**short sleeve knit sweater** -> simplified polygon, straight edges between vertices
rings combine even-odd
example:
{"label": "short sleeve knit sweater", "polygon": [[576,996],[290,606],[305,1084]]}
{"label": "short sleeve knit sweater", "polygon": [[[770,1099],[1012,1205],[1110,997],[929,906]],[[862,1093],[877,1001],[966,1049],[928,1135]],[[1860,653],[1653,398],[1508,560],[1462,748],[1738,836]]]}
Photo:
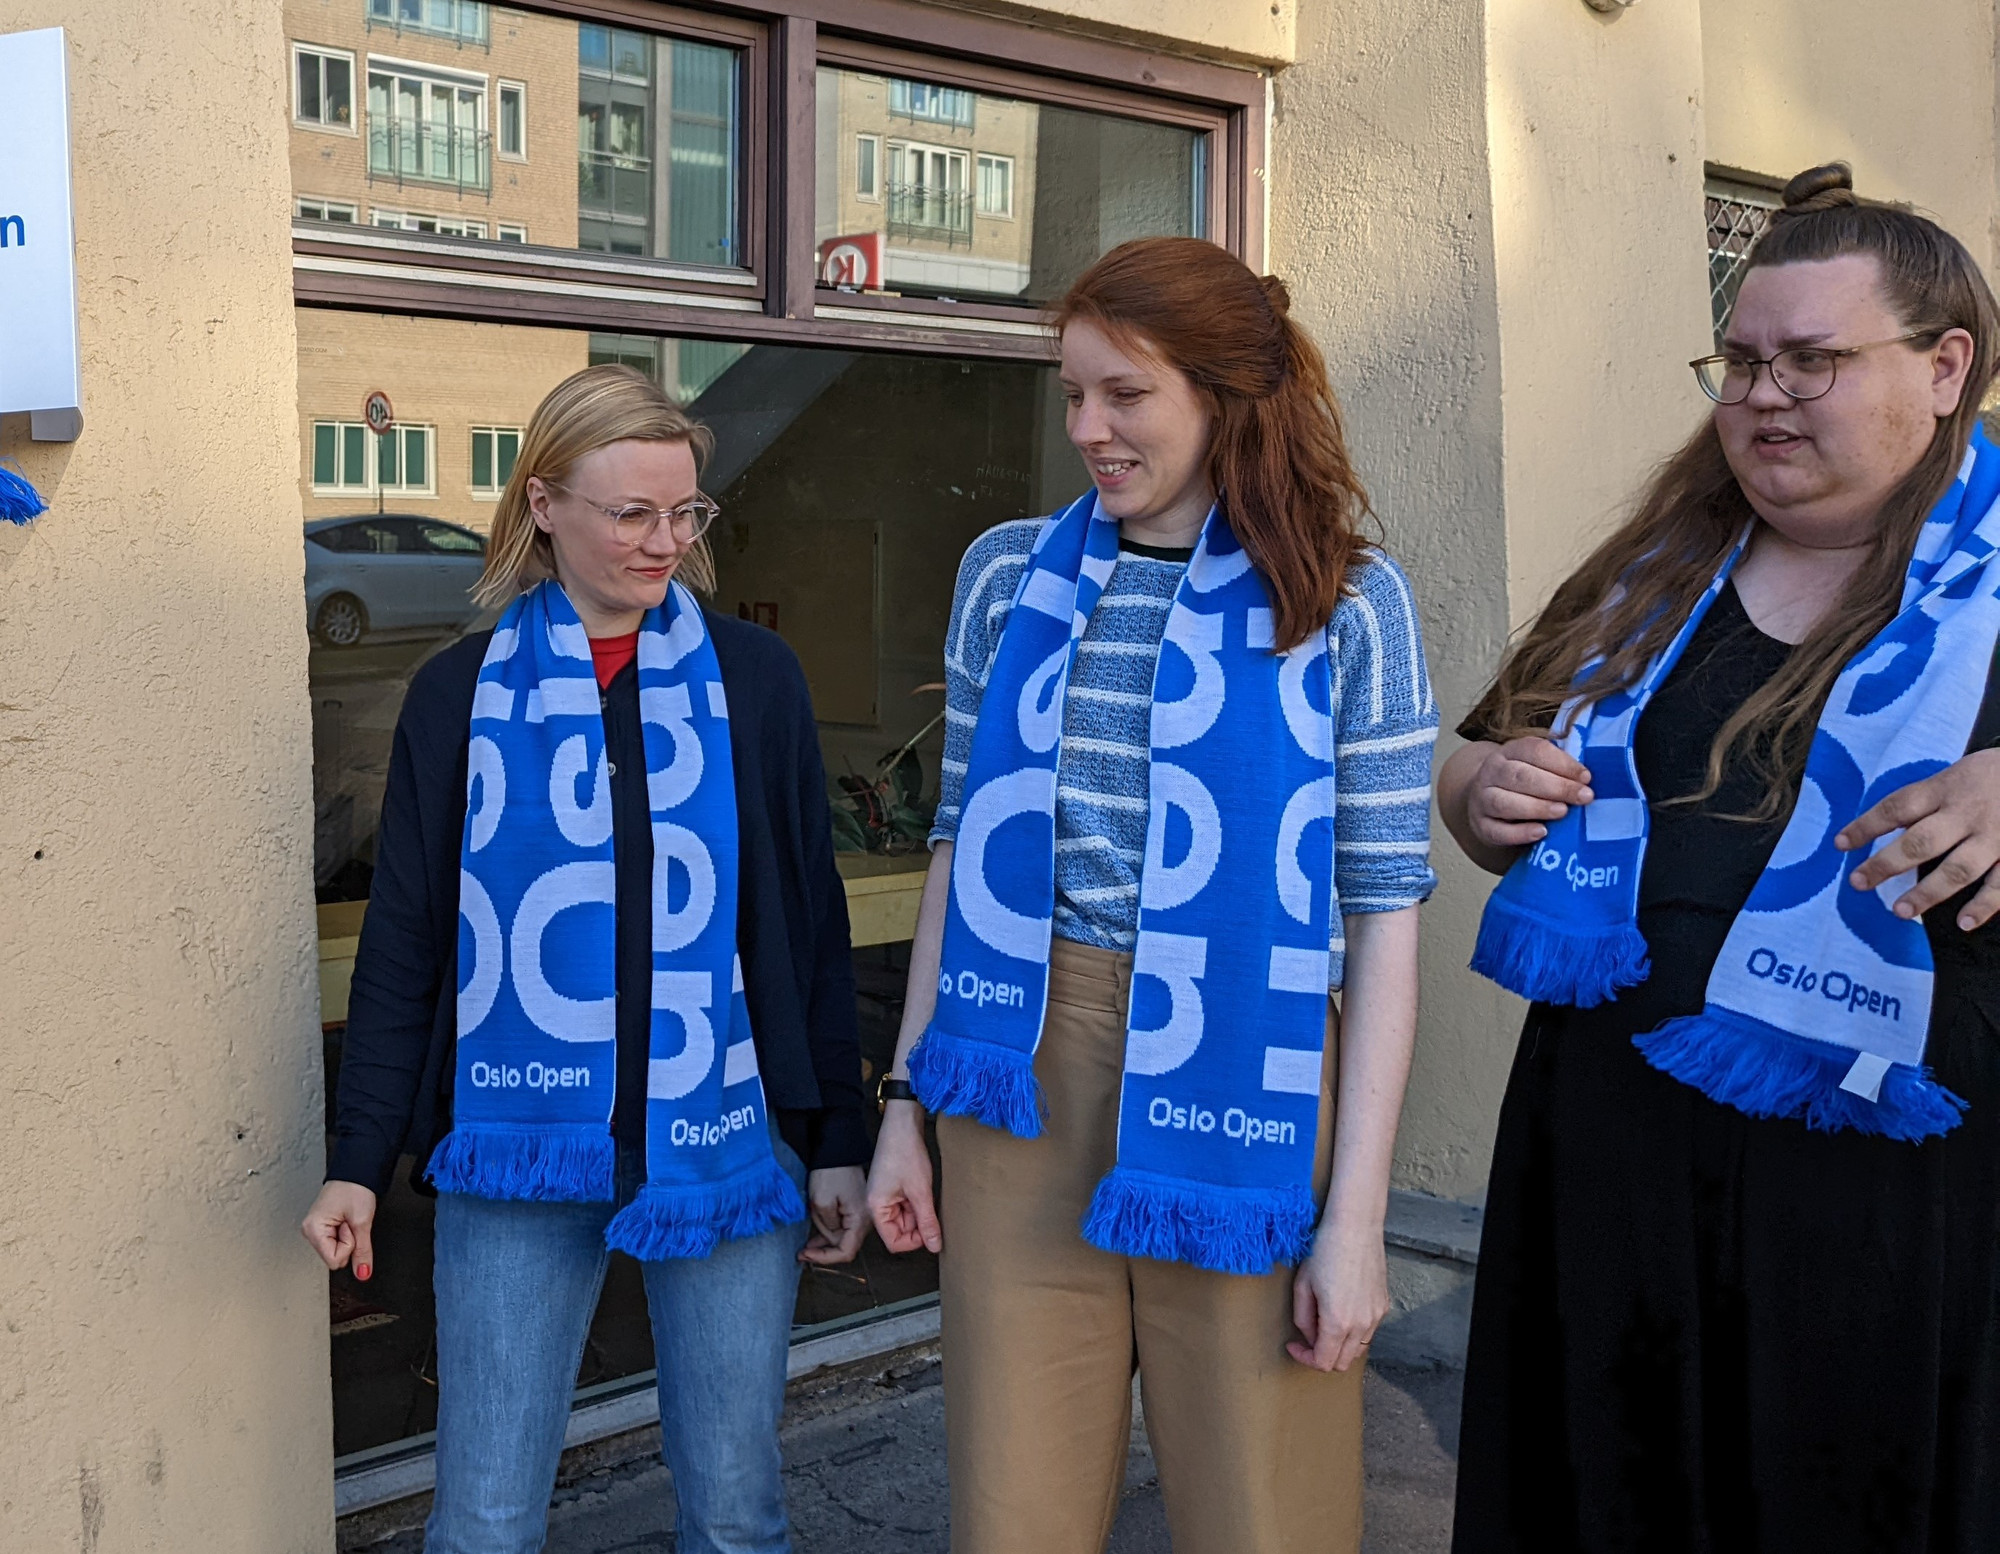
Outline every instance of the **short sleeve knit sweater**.
{"label": "short sleeve knit sweater", "polygon": [[[1149,802],[1151,686],[1166,619],[1186,563],[1123,549],[1085,630],[1066,692],[1056,806],[1054,932],[1069,940],[1122,951],[1134,948]],[[1344,971],[1343,914],[1396,910],[1425,900],[1437,882],[1428,864],[1431,757],[1438,721],[1409,584],[1397,564],[1373,549],[1351,574],[1350,587],[1327,626],[1334,673],[1337,806],[1331,986],[1338,990]],[[947,730],[934,842],[955,838],[973,733],[990,669],[1043,518],[1001,524],[975,540],[961,563],[946,646]]]}

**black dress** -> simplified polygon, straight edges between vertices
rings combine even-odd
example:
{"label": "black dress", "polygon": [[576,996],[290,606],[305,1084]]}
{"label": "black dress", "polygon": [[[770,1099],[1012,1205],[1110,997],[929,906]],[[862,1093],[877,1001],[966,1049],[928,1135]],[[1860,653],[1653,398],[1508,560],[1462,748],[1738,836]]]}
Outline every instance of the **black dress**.
{"label": "black dress", "polygon": [[1699,790],[1711,739],[1729,713],[1781,666],[1789,649],[1752,626],[1732,586],[1719,598],[1636,729],[1636,767],[1655,806],[1640,887],[1639,923],[1652,951],[1649,980],[1592,1010],[1537,1004],[1530,1010],[1501,1110],[1478,1274],[1464,1397],[1454,1554],[1992,1554],[2000,1549],[2000,1006],[2000,930],[1959,931],[1953,902],[1926,914],[1937,977],[1928,1058],[1941,1082],[1971,1105],[1954,1132],[1918,1145],[1746,1116],[1649,1067],[1631,1040],[1673,1016],[1699,1012],[1711,966],[1783,828],[1725,819],[1755,804],[1755,781],[1738,774],[1701,807],[1659,808],[1660,800]]}

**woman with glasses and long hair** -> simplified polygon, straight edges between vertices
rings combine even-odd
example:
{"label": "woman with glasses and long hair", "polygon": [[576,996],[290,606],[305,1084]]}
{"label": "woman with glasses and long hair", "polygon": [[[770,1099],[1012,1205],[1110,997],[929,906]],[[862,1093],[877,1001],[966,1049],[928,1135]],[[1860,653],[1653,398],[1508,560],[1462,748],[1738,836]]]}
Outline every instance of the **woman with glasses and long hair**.
{"label": "woman with glasses and long hair", "polygon": [[[946,651],[949,716],[943,786],[896,1064],[869,1186],[871,1209],[890,1249],[940,1248],[952,1546],[960,1554],[1098,1554],[1110,1534],[1124,1477],[1135,1366],[1175,1549],[1190,1554],[1358,1550],[1360,1538],[1362,1361],[1388,1303],[1383,1235],[1390,1159],[1414,1039],[1418,905],[1429,893],[1429,761],[1437,722],[1410,587],[1396,563],[1362,536],[1368,513],[1320,352],[1291,313],[1287,289],[1207,241],[1149,238],[1117,247],[1078,280],[1056,310],[1068,431],[1093,485],[1057,515],[1002,524],[975,541],[961,564]],[[943,1195],[934,1197],[922,1110],[938,1113]]]}
{"label": "woman with glasses and long hair", "polygon": [[369,902],[353,976],[328,1177],[302,1228],[329,1267],[372,1276],[375,1207],[403,1153],[438,1197],[434,1246],[439,1398],[436,1497],[425,1535],[428,1554],[526,1554],[541,1547],[572,1389],[611,1250],[640,1260],[655,1344],[665,1461],[673,1471],[681,1551],[778,1551],[789,1547],[777,1436],[799,1263],[851,1260],[864,1233],[865,1124],[844,893],[835,869],[815,720],[799,663],[776,635],[701,606],[714,574],[703,536],[717,509],[696,487],[710,436],[640,373],[607,365],[570,376],[534,412],[494,522],[478,598],[505,608],[497,625],[441,652],[413,678],[396,730]]}
{"label": "woman with glasses and long hair", "polygon": [[1454,1549],[1458,1552],[1813,1550],[1817,1554],[1967,1554],[2000,1548],[2000,934],[2000,753],[1988,749],[2000,724],[2000,453],[1978,420],[2000,361],[2000,311],[1977,265],[1958,240],[1910,210],[1857,203],[1844,166],[1799,174],[1751,255],[1718,354],[1692,364],[1714,412],[1652,479],[1631,517],[1565,581],[1504,663],[1439,777],[1440,813],[1469,858],[1502,877],[1485,910],[1473,966],[1532,1002],[1501,1112],[1478,1275],[1465,1389]]}

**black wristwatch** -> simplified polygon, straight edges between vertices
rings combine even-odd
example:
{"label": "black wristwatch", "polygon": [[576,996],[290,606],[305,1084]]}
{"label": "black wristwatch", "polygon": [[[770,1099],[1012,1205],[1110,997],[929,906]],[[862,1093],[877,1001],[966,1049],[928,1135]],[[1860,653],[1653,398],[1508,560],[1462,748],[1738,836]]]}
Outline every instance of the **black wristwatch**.
{"label": "black wristwatch", "polygon": [[907,1080],[893,1077],[885,1073],[878,1083],[877,1096],[878,1105],[883,1105],[890,1101],[901,1100],[913,1102],[917,1099],[913,1088]]}

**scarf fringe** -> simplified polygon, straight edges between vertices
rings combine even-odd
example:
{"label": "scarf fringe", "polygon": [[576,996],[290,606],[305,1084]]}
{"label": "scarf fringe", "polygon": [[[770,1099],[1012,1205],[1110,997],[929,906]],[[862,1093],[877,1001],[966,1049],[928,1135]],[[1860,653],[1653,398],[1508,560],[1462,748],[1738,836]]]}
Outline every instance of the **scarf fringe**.
{"label": "scarf fringe", "polygon": [[1279,1264],[1296,1264],[1310,1252],[1317,1213],[1311,1191],[1300,1183],[1259,1190],[1210,1186],[1162,1178],[1119,1166],[1099,1183],[1081,1229],[1086,1240],[1103,1250],[1122,1255],[1188,1263],[1208,1271],[1261,1276]]}
{"label": "scarf fringe", "polygon": [[1649,976],[1649,947],[1635,923],[1629,921],[1594,931],[1556,921],[1497,895],[1488,898],[1469,968],[1526,999],[1590,1009],[1613,998],[1620,989],[1637,985]]}
{"label": "scarf fringe", "polygon": [[1852,1130],[1911,1142],[1942,1135],[1958,1125],[1967,1103],[1938,1083],[1927,1068],[1896,1063],[1884,1074],[1877,1102],[1840,1088],[1858,1053],[1795,1035],[1761,1021],[1710,1005],[1701,1015],[1676,1018],[1633,1041],[1653,1067],[1750,1116],[1803,1118],[1809,1128],[1820,1131]]}
{"label": "scarf fringe", "polygon": [[18,524],[25,524],[47,510],[46,504],[34,487],[24,478],[0,466],[0,519]]}
{"label": "scarf fringe", "polygon": [[608,1129],[548,1129],[460,1124],[440,1142],[426,1172],[438,1190],[503,1201],[608,1202],[615,1198],[616,1145]]}
{"label": "scarf fringe", "polygon": [[910,1078],[919,1100],[933,1114],[967,1116],[1021,1138],[1030,1139],[1042,1136],[1046,1108],[1042,1090],[1034,1074],[1032,1054],[954,1035],[931,1025],[909,1055]]}
{"label": "scarf fringe", "polygon": [[606,1231],[606,1244],[643,1262],[707,1258],[720,1241],[750,1238],[804,1220],[807,1210],[798,1186],[773,1156],[749,1171],[720,1182],[691,1185],[645,1184],[632,1202],[614,1216]]}

